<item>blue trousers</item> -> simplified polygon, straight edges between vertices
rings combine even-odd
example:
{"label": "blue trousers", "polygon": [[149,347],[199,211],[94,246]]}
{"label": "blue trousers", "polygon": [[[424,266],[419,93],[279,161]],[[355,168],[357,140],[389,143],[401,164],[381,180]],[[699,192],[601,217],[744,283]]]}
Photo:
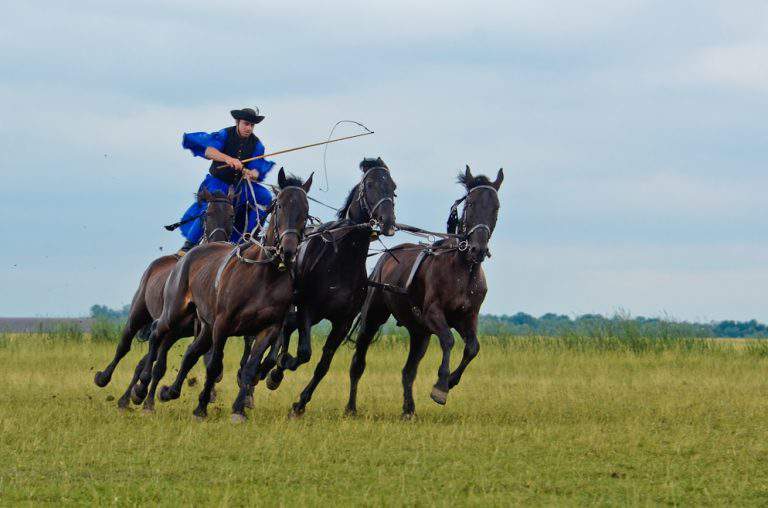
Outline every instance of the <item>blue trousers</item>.
{"label": "blue trousers", "polygon": [[[257,183],[252,183],[253,195],[248,184],[241,180],[235,190],[237,196],[235,200],[235,216],[234,227],[231,238],[231,242],[239,242],[244,231],[247,214],[248,230],[253,229],[257,223],[263,223],[266,218],[264,208],[268,207],[272,200],[272,194],[268,189]],[[198,243],[202,239],[204,228],[204,216],[181,225],[180,230],[182,235],[192,243]],[[201,184],[199,190],[206,188],[211,192],[217,191],[227,194],[231,185],[227,183],[209,174]],[[182,217],[182,221],[204,212],[208,206],[206,202],[195,202],[187,210]]]}

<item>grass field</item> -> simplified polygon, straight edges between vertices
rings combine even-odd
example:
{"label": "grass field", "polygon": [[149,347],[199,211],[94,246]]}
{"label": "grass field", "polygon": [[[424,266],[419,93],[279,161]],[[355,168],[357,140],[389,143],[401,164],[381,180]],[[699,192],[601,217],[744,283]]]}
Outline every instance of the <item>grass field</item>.
{"label": "grass field", "polygon": [[[373,346],[361,385],[358,418],[343,417],[351,350],[344,345],[301,421],[286,420],[289,406],[310,376],[309,367],[289,375],[277,393],[258,385],[250,421],[238,426],[229,422],[229,407],[234,395],[234,363],[242,344],[237,338],[230,341],[224,382],[206,423],[193,422],[191,414],[199,387],[188,387],[180,400],[159,405],[155,415],[118,411],[110,398],[119,396],[144,345],[136,346],[105,390],[93,386],[92,375],[110,359],[114,345],[28,336],[0,336],[0,504],[49,503],[244,505],[435,505],[584,504],[630,505],[768,504],[768,349],[761,343],[725,344],[703,341],[640,347],[567,339],[482,339],[483,349],[443,408],[428,399],[439,360],[434,342],[422,365],[415,389],[417,420],[401,422],[400,370],[405,358],[405,347],[389,340]],[[178,344],[171,354],[171,375],[184,348]],[[199,366],[192,375],[202,379]]]}

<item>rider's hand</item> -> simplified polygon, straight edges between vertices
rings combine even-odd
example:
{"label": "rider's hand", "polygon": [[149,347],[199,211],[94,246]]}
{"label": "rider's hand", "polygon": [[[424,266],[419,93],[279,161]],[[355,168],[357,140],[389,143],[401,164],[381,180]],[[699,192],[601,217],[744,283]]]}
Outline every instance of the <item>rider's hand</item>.
{"label": "rider's hand", "polygon": [[244,168],[243,173],[244,177],[253,182],[253,181],[257,181],[259,176],[259,172],[257,170],[245,169]]}
{"label": "rider's hand", "polygon": [[231,157],[227,159],[226,164],[232,168],[238,171],[242,171],[243,170],[243,166],[242,162],[238,159]]}

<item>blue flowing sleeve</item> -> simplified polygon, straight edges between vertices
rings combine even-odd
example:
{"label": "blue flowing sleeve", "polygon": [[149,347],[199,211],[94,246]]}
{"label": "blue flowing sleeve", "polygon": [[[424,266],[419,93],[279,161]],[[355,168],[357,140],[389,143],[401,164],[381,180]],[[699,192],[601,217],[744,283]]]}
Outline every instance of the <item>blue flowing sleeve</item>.
{"label": "blue flowing sleeve", "polygon": [[[275,164],[274,162],[263,159],[257,159],[246,164],[246,168],[257,170],[259,174],[258,182],[264,181],[265,177],[272,169]],[[265,147],[258,139],[252,156],[254,157],[262,155],[265,153]]]}
{"label": "blue flowing sleeve", "polygon": [[194,156],[204,157],[206,148],[211,147],[222,150],[227,137],[226,128],[219,131],[211,133],[202,132],[186,133],[183,134],[182,147],[191,151]]}

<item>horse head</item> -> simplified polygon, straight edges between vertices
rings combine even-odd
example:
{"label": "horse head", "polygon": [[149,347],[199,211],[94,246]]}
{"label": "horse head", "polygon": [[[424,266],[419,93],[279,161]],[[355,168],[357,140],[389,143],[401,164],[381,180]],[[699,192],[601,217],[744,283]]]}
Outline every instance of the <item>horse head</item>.
{"label": "horse head", "polygon": [[292,175],[287,177],[282,167],[278,175],[278,183],[279,191],[273,205],[271,231],[273,241],[277,244],[278,252],[283,262],[287,265],[291,264],[296,254],[308,218],[309,208],[307,194],[312,186],[313,173],[305,183],[299,178]]}
{"label": "horse head", "polygon": [[489,253],[488,243],[496,225],[500,204],[498,196],[498,191],[503,181],[503,169],[499,170],[495,181],[491,182],[489,178],[483,175],[473,176],[467,164],[465,173],[458,175],[458,182],[464,186],[467,192],[458,232],[467,246],[466,255],[471,263],[478,264],[482,262]]}
{"label": "horse head", "polygon": [[212,193],[207,189],[203,188],[198,194],[198,201],[207,203],[204,219],[204,238],[206,242],[223,241],[225,242],[230,240],[234,224],[234,208],[233,203],[235,196],[234,191],[231,187],[227,195],[218,190]]}
{"label": "horse head", "polygon": [[370,222],[379,225],[382,233],[387,236],[394,235],[396,221],[394,203],[396,185],[392,178],[388,167],[380,157],[376,158],[366,158],[360,164],[360,168],[363,173],[361,180],[357,186],[350,192],[345,205],[339,212],[339,218],[349,218],[359,223]]}

